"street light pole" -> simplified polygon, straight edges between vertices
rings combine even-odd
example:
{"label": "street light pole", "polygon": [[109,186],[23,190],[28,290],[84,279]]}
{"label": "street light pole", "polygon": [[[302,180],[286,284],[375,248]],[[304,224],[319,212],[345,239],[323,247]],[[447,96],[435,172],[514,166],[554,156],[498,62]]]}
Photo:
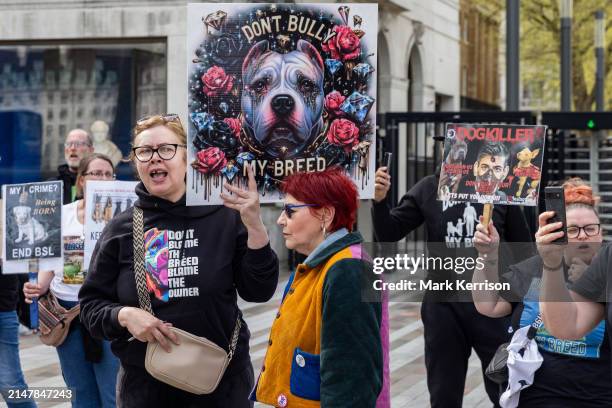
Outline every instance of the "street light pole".
{"label": "street light pole", "polygon": [[519,45],[520,41],[519,32],[519,18],[520,0],[506,0],[506,111],[519,111],[519,63],[520,59],[519,54]]}
{"label": "street light pole", "polygon": [[[596,111],[605,111],[604,90],[604,79],[605,75],[604,60],[605,32],[604,11],[600,9],[595,12],[595,31],[594,35],[595,39],[596,75],[596,85],[595,89],[596,95]],[[591,184],[596,193],[599,191],[599,146],[600,142],[605,136],[605,131],[600,131],[592,132],[591,136],[590,151],[590,178]]]}
{"label": "street light pole", "polygon": [[561,0],[561,74],[560,78],[561,82],[561,110],[567,112],[571,111],[572,85],[572,72],[571,67],[572,63],[571,46],[571,35],[573,7],[573,0]]}
{"label": "street light pole", "polygon": [[605,111],[604,92],[604,86],[605,70],[604,65],[605,19],[604,11],[600,9],[595,12],[595,44],[596,66],[596,111]]}

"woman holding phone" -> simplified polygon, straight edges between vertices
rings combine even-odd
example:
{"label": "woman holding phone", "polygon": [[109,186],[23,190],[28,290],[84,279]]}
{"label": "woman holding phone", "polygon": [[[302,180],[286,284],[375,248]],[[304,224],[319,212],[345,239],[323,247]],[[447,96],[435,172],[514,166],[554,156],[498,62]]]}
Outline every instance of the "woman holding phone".
{"label": "woman holding phone", "polygon": [[[601,320],[588,331],[570,341],[557,334],[548,324],[545,308],[539,305],[540,288],[550,270],[556,270],[555,276],[565,287],[578,281],[599,250],[603,239],[598,215],[595,206],[598,199],[588,184],[577,177],[564,182],[562,191],[565,197],[565,217],[557,213],[558,219],[566,219],[569,245],[565,248],[555,245],[556,257],[537,255],[510,267],[501,273],[501,281],[509,284],[511,289],[506,291],[493,291],[475,290],[471,292],[477,309],[483,315],[496,318],[510,316],[511,324],[509,331],[513,332],[535,322],[540,313],[544,312],[544,325],[538,329],[534,339],[543,358],[542,366],[537,370],[532,384],[520,391],[519,407],[563,407],[592,408],[612,406],[612,393],[610,367],[610,347],[605,322]],[[475,270],[472,281],[477,283],[497,281],[499,234],[492,222],[487,226],[478,223],[474,243],[484,261],[484,268]],[[541,227],[536,237],[550,239],[561,235],[544,232],[559,228],[559,223],[544,224],[553,214],[549,211],[540,215]]]}

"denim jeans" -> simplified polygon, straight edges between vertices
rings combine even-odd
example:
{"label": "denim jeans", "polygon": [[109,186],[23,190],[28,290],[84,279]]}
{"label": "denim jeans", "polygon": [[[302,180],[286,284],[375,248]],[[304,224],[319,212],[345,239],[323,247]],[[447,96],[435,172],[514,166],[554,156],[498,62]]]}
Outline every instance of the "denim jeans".
{"label": "denim jeans", "polygon": [[[103,341],[103,353],[102,360],[98,363],[93,363],[86,360],[82,333],[83,327],[77,322],[71,329],[66,339],[57,349],[63,376],[67,386],[74,390],[75,398],[72,404],[72,408],[96,408],[101,407],[108,408],[115,407],[116,380],[119,367],[119,360],[112,354],[109,341]],[[68,302],[59,300],[60,304],[64,307],[73,307],[77,302]]]}
{"label": "denim jeans", "polygon": [[[7,389],[25,389],[27,388],[21,367],[19,355],[18,336],[18,331],[19,325],[16,311],[9,312],[0,312],[0,390],[6,401],[8,396]],[[31,401],[25,401],[21,403],[8,402],[7,404],[9,408],[27,408],[36,407],[35,403]]]}

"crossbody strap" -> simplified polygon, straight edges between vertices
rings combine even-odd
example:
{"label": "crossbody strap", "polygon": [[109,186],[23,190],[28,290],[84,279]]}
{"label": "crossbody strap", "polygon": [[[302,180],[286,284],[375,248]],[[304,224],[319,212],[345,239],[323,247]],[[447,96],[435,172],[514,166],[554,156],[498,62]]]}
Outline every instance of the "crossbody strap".
{"label": "crossbody strap", "polygon": [[146,276],[144,264],[144,239],[143,212],[141,208],[134,206],[133,209],[133,248],[134,270],[140,308],[154,315],[151,304],[150,295],[147,289],[146,282]]}
{"label": "crossbody strap", "polygon": [[236,318],[236,323],[232,336],[230,344],[230,346],[228,354],[228,361],[231,361],[237,346],[241,324],[240,316],[238,315],[237,320]]}
{"label": "crossbody strap", "polygon": [[[133,248],[134,270],[140,308],[154,315],[152,308],[150,296],[146,284],[146,274],[144,264],[144,220],[143,211],[140,207],[133,206]],[[234,353],[237,346],[241,325],[240,315],[238,314],[236,321],[235,327],[232,334],[228,356],[228,361],[232,359]]]}

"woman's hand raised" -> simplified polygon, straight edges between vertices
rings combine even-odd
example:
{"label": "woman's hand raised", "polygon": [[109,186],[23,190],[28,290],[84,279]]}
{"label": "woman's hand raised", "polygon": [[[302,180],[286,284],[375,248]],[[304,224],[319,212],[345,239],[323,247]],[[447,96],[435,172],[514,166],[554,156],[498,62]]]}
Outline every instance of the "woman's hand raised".
{"label": "woman's hand raised", "polygon": [[562,230],[558,230],[563,226],[562,222],[548,223],[548,220],[554,216],[554,211],[547,211],[540,214],[538,218],[539,224],[539,228],[535,235],[538,252],[543,261],[544,265],[547,269],[558,269],[561,265],[563,258],[565,245],[558,245],[552,244],[553,240],[563,237],[564,233]]}
{"label": "woman's hand raised", "polygon": [[248,248],[257,249],[266,245],[269,241],[266,229],[261,218],[259,195],[253,171],[250,165],[246,165],[248,180],[248,189],[240,188],[227,183],[224,184],[225,189],[232,194],[225,193],[221,193],[221,197],[226,207],[233,209],[239,212],[242,221],[247,229],[249,237],[248,244]]}
{"label": "woman's hand raised", "polygon": [[479,218],[479,223],[476,227],[476,232],[474,235],[474,247],[478,250],[479,254],[486,255],[489,257],[497,259],[500,239],[499,234],[492,221],[486,226],[482,223],[482,215]]}

